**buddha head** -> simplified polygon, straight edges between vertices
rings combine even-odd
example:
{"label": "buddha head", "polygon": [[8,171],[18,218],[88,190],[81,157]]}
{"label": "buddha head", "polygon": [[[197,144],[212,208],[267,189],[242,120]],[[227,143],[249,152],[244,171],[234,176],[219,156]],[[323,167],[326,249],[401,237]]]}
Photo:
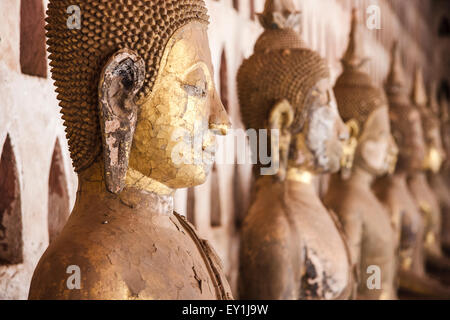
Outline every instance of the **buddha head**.
{"label": "buddha head", "polygon": [[[299,15],[291,1],[267,1],[264,12],[259,16],[264,31],[255,44],[253,55],[244,61],[239,70],[237,78],[239,99],[243,121],[247,129],[269,130],[269,136],[274,131],[279,132],[279,148],[272,148],[271,156],[279,161],[279,170],[274,173],[280,180],[284,179],[288,168],[297,168],[314,173],[333,172],[339,170],[342,151],[342,142],[348,137],[348,132],[339,115],[332,90],[328,66],[319,54],[307,48],[294,28],[300,23]],[[259,162],[254,168],[259,170],[262,166]]]}
{"label": "buddha head", "polygon": [[[215,147],[215,134],[225,134],[229,121],[214,86],[212,66],[207,34],[208,15],[204,0],[145,0],[87,1],[77,0],[63,1],[49,0],[47,33],[52,72],[62,112],[74,168],[80,174],[99,160],[104,168],[104,177],[108,192],[119,193],[126,184],[147,188],[154,180],[169,190],[197,185],[204,182],[213,162]],[[80,6],[81,24],[80,29],[68,29],[65,19],[67,8],[72,5]]]}
{"label": "buddha head", "polygon": [[414,81],[411,96],[414,105],[420,113],[422,120],[422,125],[426,147],[426,156],[423,163],[423,169],[431,171],[435,173],[439,171],[445,156],[441,137],[439,120],[435,113],[438,109],[436,98],[436,92],[434,84],[429,93],[429,97],[427,97],[422,73],[420,68],[416,68],[414,76]]}
{"label": "buddha head", "polygon": [[337,80],[334,89],[339,111],[343,119],[351,128],[351,139],[357,140],[354,156],[354,166],[365,170],[376,176],[380,176],[392,171],[395,166],[398,150],[391,133],[387,100],[383,90],[373,84],[368,74],[361,70],[367,60],[364,56],[356,10],[353,10],[349,45],[342,60],[343,72]]}
{"label": "buddha head", "polygon": [[391,123],[392,133],[399,149],[398,159],[396,171],[401,172],[412,173],[421,169],[426,156],[426,148],[422,126],[422,122],[420,113],[410,102],[400,55],[399,45],[396,41],[392,48],[391,64],[390,69],[385,85],[385,91],[387,95],[389,104],[389,112]]}

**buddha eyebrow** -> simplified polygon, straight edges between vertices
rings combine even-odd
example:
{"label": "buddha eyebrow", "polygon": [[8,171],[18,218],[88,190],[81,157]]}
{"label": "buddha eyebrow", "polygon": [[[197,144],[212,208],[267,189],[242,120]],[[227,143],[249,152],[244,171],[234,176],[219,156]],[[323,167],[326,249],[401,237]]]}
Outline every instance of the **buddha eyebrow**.
{"label": "buddha eyebrow", "polygon": [[185,71],[182,77],[185,78],[191,74],[191,73],[197,69],[201,69],[203,71],[206,78],[206,82],[209,83],[213,82],[210,80],[212,80],[210,72],[205,62],[201,61],[198,61],[198,62],[194,64]]}

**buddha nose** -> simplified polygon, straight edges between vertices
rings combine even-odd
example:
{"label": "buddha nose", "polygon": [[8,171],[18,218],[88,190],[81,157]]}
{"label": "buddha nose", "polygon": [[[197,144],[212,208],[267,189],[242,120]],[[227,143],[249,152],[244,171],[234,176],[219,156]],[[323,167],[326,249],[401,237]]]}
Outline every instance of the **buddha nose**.
{"label": "buddha nose", "polygon": [[229,128],[231,128],[231,123],[228,115],[224,107],[216,90],[215,89],[211,97],[210,106],[211,110],[209,120],[209,129],[213,131],[217,135],[226,135]]}

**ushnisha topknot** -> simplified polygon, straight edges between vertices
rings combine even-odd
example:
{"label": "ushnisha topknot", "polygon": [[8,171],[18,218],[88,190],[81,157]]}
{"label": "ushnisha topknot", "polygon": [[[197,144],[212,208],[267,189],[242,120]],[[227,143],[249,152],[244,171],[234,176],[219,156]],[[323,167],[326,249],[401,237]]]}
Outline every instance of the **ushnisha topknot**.
{"label": "ushnisha topknot", "polygon": [[391,61],[390,68],[385,84],[385,91],[388,97],[389,103],[400,104],[410,104],[409,100],[408,91],[406,86],[405,75],[402,64],[401,59],[400,50],[398,41],[395,41],[392,47],[391,52]]}
{"label": "ushnisha topknot", "polygon": [[[416,137],[423,137],[420,114],[413,106],[409,98],[409,93],[405,78],[405,72],[402,64],[399,44],[396,40],[392,47],[390,69],[385,82],[385,90],[388,100],[388,105],[391,124],[391,128],[396,144],[400,147],[400,151],[398,155],[396,170],[400,172],[408,169],[411,157],[417,152]],[[420,133],[414,133],[419,122]]]}
{"label": "ushnisha topknot", "polygon": [[[144,85],[137,98],[141,98],[151,92],[156,79],[163,54],[168,41],[177,30],[191,22],[196,21],[207,24],[209,20],[204,0],[50,0],[47,13],[47,40],[52,77],[55,81],[56,90],[60,104],[74,168],[77,173],[89,167],[101,151],[101,138],[98,111],[98,84],[102,69],[111,55],[121,49],[128,48],[139,54],[146,63],[146,73]],[[74,5],[79,6],[81,15],[81,29],[69,29],[67,25],[67,9]]]}
{"label": "ushnisha topknot", "polygon": [[264,129],[271,108],[278,102],[286,98],[294,109],[295,114],[292,128],[299,131],[303,126],[306,112],[303,112],[308,92],[319,80],[330,77],[329,69],[324,59],[317,53],[307,48],[298,34],[293,28],[300,23],[300,15],[296,10],[291,0],[270,0],[266,2],[264,13],[259,15],[260,22],[265,30],[256,42],[253,55],[244,61],[238,71],[237,79],[239,100],[243,122],[248,129]]}
{"label": "ushnisha topknot", "polygon": [[381,107],[387,107],[387,99],[383,90],[375,86],[367,73],[363,72],[361,68],[368,59],[364,57],[357,13],[356,9],[352,9],[352,14],[351,29],[349,43],[347,50],[342,60],[343,72],[339,77],[336,82],[334,89],[340,115],[344,121],[348,121],[352,119],[356,120],[361,129],[371,113]]}
{"label": "ushnisha topknot", "polygon": [[[409,98],[408,89],[406,85],[405,74],[401,60],[399,44],[396,40],[392,46],[391,55],[391,60],[390,69],[385,84],[385,90],[388,100],[389,109],[391,117],[391,120],[394,119],[392,129],[395,131],[401,131],[406,133],[411,130],[411,126],[410,122],[404,120],[410,118],[411,114],[415,109],[412,104]],[[399,144],[401,144],[399,140]]]}

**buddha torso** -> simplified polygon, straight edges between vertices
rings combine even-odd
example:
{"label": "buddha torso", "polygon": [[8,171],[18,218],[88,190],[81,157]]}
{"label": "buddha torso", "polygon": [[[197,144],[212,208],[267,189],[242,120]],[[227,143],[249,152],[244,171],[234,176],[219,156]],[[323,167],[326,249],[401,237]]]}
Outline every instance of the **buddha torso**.
{"label": "buddha torso", "polygon": [[399,245],[400,261],[400,267],[404,270],[410,270],[418,275],[424,275],[424,264],[423,247],[424,227],[421,213],[415,202],[414,198],[408,188],[405,177],[397,176],[393,176],[382,180],[384,183],[377,186],[379,199],[388,207],[391,220],[394,223]]}
{"label": "buddha torso", "polygon": [[441,208],[442,218],[442,231],[441,233],[443,246],[450,250],[450,197],[450,190],[448,186],[442,173],[437,174],[431,174],[429,177],[429,181],[430,185],[434,192],[439,202]]}
{"label": "buddha torso", "polygon": [[[358,289],[358,299],[392,299],[396,298],[395,289],[396,251],[395,235],[389,215],[386,210],[371,191],[369,188],[362,188],[358,185],[350,183],[344,183],[333,190],[332,194],[328,194],[326,198],[325,203],[336,212],[346,232],[350,247],[352,251],[352,256],[353,260],[358,266],[360,278]],[[380,268],[381,272],[381,289],[370,289],[367,283],[368,278],[373,274],[368,273],[368,266],[376,266]]]}
{"label": "buddha torso", "polygon": [[[275,299],[344,299],[349,298],[352,292],[352,270],[346,245],[334,221],[313,190],[297,182],[287,181],[283,185],[262,185],[257,192],[254,202],[245,221],[242,233],[241,268],[246,282],[241,282],[241,290],[242,298]],[[274,280],[260,266],[269,265],[268,270],[274,270]]]}
{"label": "buddha torso", "polygon": [[[30,292],[30,299],[188,299],[224,299],[231,298],[231,294],[222,271],[219,260],[207,243],[197,237],[194,230],[180,217],[172,213],[164,214],[159,213],[160,208],[151,207],[148,195],[134,191],[130,192],[124,191],[119,197],[106,193],[85,195],[82,201],[78,201],[66,226],[61,234],[43,255],[35,271]],[[68,290],[66,283],[70,275],[65,272],[70,265],[80,266],[81,289]],[[159,203],[163,208],[168,203]]]}
{"label": "buddha torso", "polygon": [[426,250],[440,255],[440,245],[441,219],[441,213],[439,204],[427,181],[424,173],[420,173],[412,176],[408,181],[409,188],[413,196],[421,211],[424,220],[425,228],[425,246]]}

